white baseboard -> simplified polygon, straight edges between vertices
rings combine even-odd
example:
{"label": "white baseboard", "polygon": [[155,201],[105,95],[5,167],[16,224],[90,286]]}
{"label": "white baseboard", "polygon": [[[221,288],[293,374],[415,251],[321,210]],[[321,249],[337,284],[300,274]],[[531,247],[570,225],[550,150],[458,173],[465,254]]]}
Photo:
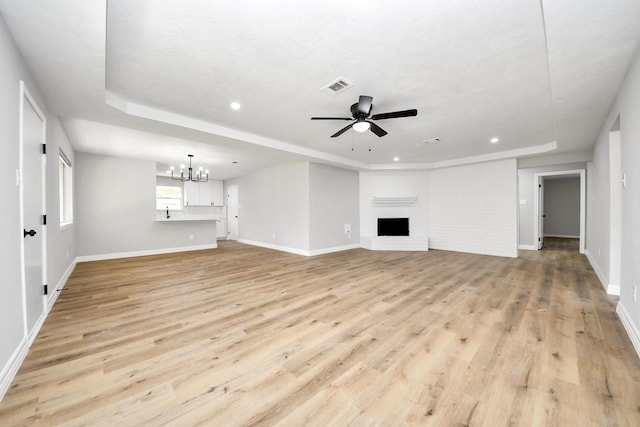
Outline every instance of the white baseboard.
{"label": "white baseboard", "polygon": [[638,357],[640,357],[640,332],[637,327],[634,323],[625,307],[624,306],[621,301],[619,301],[616,308],[616,312],[618,315],[633,345]]}
{"label": "white baseboard", "polygon": [[569,235],[563,235],[549,234],[545,234],[544,237],[558,238],[562,238],[579,239],[580,237],[581,236]]}
{"label": "white baseboard", "polygon": [[191,246],[172,248],[166,248],[149,250],[113,253],[94,255],[78,256],[75,261],[79,262],[98,261],[104,260],[125,258],[145,256],[181,252],[200,250],[211,249],[218,248],[217,241],[213,243],[204,245]]}
{"label": "white baseboard", "polygon": [[24,337],[12,355],[0,374],[0,402],[3,399],[24,360],[27,355],[29,347],[27,337]]}
{"label": "white baseboard", "polygon": [[620,293],[621,289],[620,285],[616,285],[608,284],[607,287],[607,294],[616,296],[620,296]]}
{"label": "white baseboard", "polygon": [[47,312],[50,312],[61,291],[64,287],[71,274],[75,268],[77,261],[75,258],[73,262],[72,262],[64,273],[54,289],[51,291],[49,298],[47,302]]}
{"label": "white baseboard", "polygon": [[348,250],[359,248],[362,246],[359,244],[354,244],[334,247],[315,250],[312,251],[295,248],[250,240],[244,239],[238,239],[239,244],[240,243],[271,249],[304,256],[313,256]]}
{"label": "white baseboard", "polygon": [[521,250],[538,250],[537,246],[533,245],[518,245],[518,249]]}
{"label": "white baseboard", "polygon": [[305,256],[309,256],[309,251],[296,248],[289,247],[251,240],[243,239],[238,239],[239,244],[240,243],[276,250]]}
{"label": "white baseboard", "polygon": [[361,248],[361,246],[358,242],[358,244],[353,244],[333,247],[316,250],[309,251],[309,256],[313,256],[320,255],[337,252],[354,249]]}
{"label": "white baseboard", "polygon": [[55,287],[50,291],[51,293],[46,305],[45,311],[41,314],[37,322],[25,338],[22,339],[19,345],[0,374],[0,402],[8,390],[25,358],[26,358],[29,349],[33,343],[37,336],[47,317],[59,295],[59,291],[63,288],[74,269],[76,265],[75,259],[68,267]]}
{"label": "white baseboard", "polygon": [[595,272],[603,287],[607,294],[616,295],[620,296],[620,287],[609,284],[607,279],[602,272],[599,267],[595,260],[592,256],[588,249],[586,249],[585,254],[590,264]]}

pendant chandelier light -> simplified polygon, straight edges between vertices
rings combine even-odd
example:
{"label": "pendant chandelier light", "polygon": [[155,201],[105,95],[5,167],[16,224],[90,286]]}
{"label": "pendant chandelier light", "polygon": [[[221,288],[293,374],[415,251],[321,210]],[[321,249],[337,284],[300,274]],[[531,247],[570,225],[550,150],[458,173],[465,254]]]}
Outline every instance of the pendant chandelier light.
{"label": "pendant chandelier light", "polygon": [[194,182],[207,182],[209,175],[209,170],[204,170],[201,166],[194,174],[192,166],[192,158],[195,156],[192,154],[188,154],[189,160],[188,174],[185,177],[185,164],[181,165],[180,177],[174,177],[174,171],[175,167],[171,166],[171,178],[175,180],[179,180],[183,182],[191,181]]}

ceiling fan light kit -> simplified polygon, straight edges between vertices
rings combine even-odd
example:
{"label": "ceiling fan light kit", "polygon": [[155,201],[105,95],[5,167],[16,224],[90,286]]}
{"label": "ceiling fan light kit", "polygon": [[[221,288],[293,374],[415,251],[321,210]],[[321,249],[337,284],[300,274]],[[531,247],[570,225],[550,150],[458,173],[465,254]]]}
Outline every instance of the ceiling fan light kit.
{"label": "ceiling fan light kit", "polygon": [[417,116],[417,109],[412,109],[371,115],[373,98],[371,96],[361,95],[358,102],[354,104],[350,107],[352,118],[342,117],[311,117],[311,120],[342,120],[353,121],[330,137],[337,137],[352,128],[357,132],[361,133],[370,130],[379,137],[387,136],[387,132],[371,120],[379,120],[396,118]]}
{"label": "ceiling fan light kit", "polygon": [[365,132],[370,129],[370,123],[366,121],[362,120],[359,120],[352,125],[354,131],[362,133]]}

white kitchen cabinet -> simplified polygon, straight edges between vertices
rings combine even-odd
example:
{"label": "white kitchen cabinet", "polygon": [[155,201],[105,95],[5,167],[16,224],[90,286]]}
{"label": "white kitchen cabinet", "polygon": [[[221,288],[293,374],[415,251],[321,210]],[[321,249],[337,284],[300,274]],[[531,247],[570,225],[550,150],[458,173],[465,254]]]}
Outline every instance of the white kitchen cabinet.
{"label": "white kitchen cabinet", "polygon": [[199,194],[200,190],[199,183],[188,181],[184,183],[184,206],[200,206],[200,196]]}
{"label": "white kitchen cabinet", "polygon": [[189,181],[184,183],[184,206],[224,206],[223,191],[223,181],[209,180],[211,181],[198,183]]}
{"label": "white kitchen cabinet", "polygon": [[210,181],[212,189],[212,202],[213,206],[225,206],[223,192],[223,181],[213,180],[215,181]]}
{"label": "white kitchen cabinet", "polygon": [[217,219],[216,224],[216,237],[219,239],[226,239],[227,237],[227,220],[225,219]]}

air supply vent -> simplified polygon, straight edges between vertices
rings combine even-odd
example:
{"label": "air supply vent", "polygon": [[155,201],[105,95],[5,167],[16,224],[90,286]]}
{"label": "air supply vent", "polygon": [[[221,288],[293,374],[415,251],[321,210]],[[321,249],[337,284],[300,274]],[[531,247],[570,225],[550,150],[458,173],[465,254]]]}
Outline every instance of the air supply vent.
{"label": "air supply vent", "polygon": [[339,77],[339,78],[329,83],[320,89],[324,92],[328,94],[335,95],[347,89],[353,85],[351,82],[343,77]]}

